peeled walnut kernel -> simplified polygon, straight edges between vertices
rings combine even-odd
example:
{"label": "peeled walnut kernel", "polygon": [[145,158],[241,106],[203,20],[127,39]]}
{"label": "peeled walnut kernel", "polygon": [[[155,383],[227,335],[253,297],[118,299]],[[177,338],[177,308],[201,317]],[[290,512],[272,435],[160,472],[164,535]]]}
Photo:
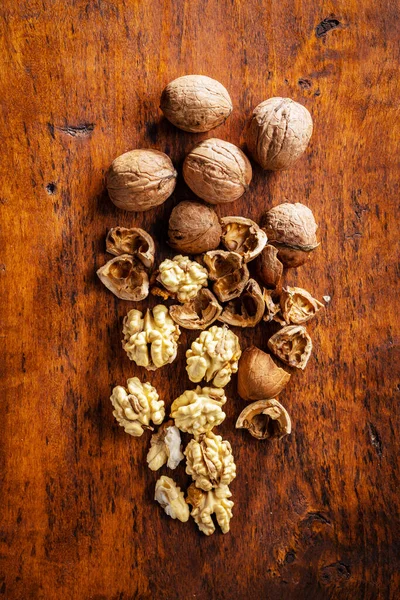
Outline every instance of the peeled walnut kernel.
{"label": "peeled walnut kernel", "polygon": [[184,303],[194,299],[201,288],[206,286],[208,277],[207,270],[197,262],[191,261],[187,256],[177,255],[172,260],[167,259],[162,262],[159,267],[159,273],[157,280],[170,292],[176,295],[178,301]]}
{"label": "peeled walnut kernel", "polygon": [[209,77],[201,75],[187,75],[177,78],[168,84],[162,93],[160,107],[166,118],[177,127],[189,132],[203,132],[211,130],[225,121],[232,112],[232,102],[228,93],[224,86],[217,81]]}
{"label": "peeled walnut kernel", "polygon": [[197,196],[212,204],[220,204],[234,201],[241,197],[248,188],[252,177],[252,170],[250,162],[241,150],[236,146],[226,141],[214,138],[210,138],[197,144],[185,159],[183,166],[183,175],[186,183]]}
{"label": "peeled walnut kernel", "polygon": [[241,255],[237,253],[220,250],[216,250],[205,253],[203,257],[203,263],[208,268],[208,278],[215,282],[212,288],[214,293],[221,302],[226,302],[240,295],[248,281],[249,277],[249,272],[247,266],[243,263],[243,259]]}
{"label": "peeled walnut kernel", "polygon": [[169,157],[164,153],[151,149],[137,149],[125,153],[115,159],[109,168],[106,179],[108,192],[111,200],[117,207],[129,211],[146,211],[163,203],[173,193],[176,183],[177,173]]}
{"label": "peeled walnut kernel", "polygon": [[245,263],[252,261],[261,253],[267,242],[267,235],[253,220],[242,217],[231,216],[221,218],[222,228],[222,235],[221,242],[229,251],[238,253],[242,256]]}
{"label": "peeled walnut kernel", "polygon": [[139,228],[132,228],[116,227],[110,229],[106,238],[106,251],[114,255],[118,256],[126,254],[136,256],[146,268],[150,268],[154,265],[155,245],[153,239],[147,232]]}
{"label": "peeled walnut kernel", "polygon": [[312,349],[312,341],[305,327],[301,325],[290,325],[283,328],[271,337],[268,341],[268,346],[275,355],[288,365],[304,370],[310,357]]}
{"label": "peeled walnut kernel", "polygon": [[239,361],[238,378],[238,393],[245,401],[256,400],[260,400],[274,398],[285,388],[290,379],[291,375],[275,363],[271,356],[262,351],[255,346],[251,346],[244,351]]}
{"label": "peeled walnut kernel", "polygon": [[219,318],[219,320],[229,325],[243,327],[255,327],[261,320],[264,314],[265,306],[262,291],[257,283],[253,278],[249,280],[240,296],[237,298],[228,302]]}
{"label": "peeled walnut kernel", "polygon": [[229,382],[233,373],[237,372],[238,363],[241,353],[238,337],[224,325],[224,327],[212,326],[209,330],[203,331],[200,335],[192,344],[190,349],[186,351],[187,364],[186,370],[188,374],[190,381],[197,383],[204,379],[208,382],[212,381],[214,386],[220,388],[225,387]]}
{"label": "peeled walnut kernel", "polygon": [[214,295],[206,288],[202,288],[193,300],[182,305],[174,305],[169,307],[169,311],[170,315],[175,322],[183,328],[195,330],[200,329],[204,329],[212,324],[220,315],[222,311],[222,307],[218,303]]}
{"label": "peeled walnut kernel", "polygon": [[287,323],[297,324],[301,324],[306,322],[314,316],[323,306],[323,304],[311,296],[311,294],[302,288],[287,286],[289,287],[283,289],[280,300],[281,308],[283,317]]}
{"label": "peeled walnut kernel", "polygon": [[158,470],[166,463],[168,468],[175,469],[184,457],[182,452],[180,431],[173,423],[173,421],[169,421],[163,424],[162,424],[157,433],[152,435],[150,442],[151,446],[147,455],[147,462],[150,469],[154,471]]}
{"label": "peeled walnut kernel", "polygon": [[97,275],[104,285],[115,295],[119,298],[124,300],[139,301],[144,299],[148,296],[149,290],[149,279],[142,263],[134,257],[126,254],[123,254],[112,259],[97,270]]}
{"label": "peeled walnut kernel", "polygon": [[163,420],[165,416],[164,402],[160,401],[156,389],[148,383],[141,383],[137,377],[127,379],[127,389],[121,386],[116,386],[113,390],[111,398],[110,398],[114,408],[113,414],[120,426],[130,435],[137,437],[142,435],[145,429],[153,429],[150,425],[151,420],[155,424],[160,424]]}
{"label": "peeled walnut kernel", "polygon": [[143,366],[148,370],[154,370],[172,362],[176,358],[177,350],[177,343],[180,333],[180,329],[173,321],[168,313],[168,308],[162,305],[157,305],[151,310],[148,308],[143,319],[142,312],[135,309],[129,311],[123,322],[123,331],[124,339],[122,343],[124,349],[127,353],[129,358],[139,366]]}
{"label": "peeled walnut kernel", "polygon": [[189,519],[189,509],[185,501],[183,492],[172,479],[166,476],[161,476],[156,483],[155,492],[155,499],[164,509],[167,515],[174,519],[178,519],[182,522],[187,522]]}
{"label": "peeled walnut kernel", "polygon": [[213,209],[201,203],[197,202],[184,201],[179,203],[172,211],[169,221],[168,240],[169,245],[176,250],[188,254],[199,254],[211,250],[213,250],[219,246],[222,230],[218,216]]}
{"label": "peeled walnut kernel", "polygon": [[272,208],[265,214],[263,222],[263,227],[268,237],[269,243],[278,248],[278,258],[283,264],[287,268],[300,266],[306,262],[310,256],[311,251],[318,247],[316,236],[317,225],[312,212],[309,208],[300,203],[283,203]]}
{"label": "peeled walnut kernel", "polygon": [[254,109],[251,122],[247,134],[247,142],[248,148],[253,157],[264,169],[276,171],[289,168],[304,152],[312,135],[313,123],[309,111],[302,105],[288,98],[275,97],[264,101]]}
{"label": "peeled walnut kernel", "polygon": [[236,467],[232,453],[232,449],[229,441],[223,441],[221,436],[216,435],[211,431],[206,434],[199,436],[198,440],[193,439],[189,443],[184,452],[187,462],[186,473],[192,476],[196,486],[206,491],[208,491],[221,485],[229,485],[236,476]]}
{"label": "peeled walnut kernel", "polygon": [[229,500],[232,495],[227,485],[222,485],[208,492],[203,491],[192,484],[188,489],[186,502],[192,505],[191,517],[193,517],[201,532],[208,536],[215,532],[215,526],[211,515],[215,514],[217,522],[224,534],[228,532],[230,528],[230,521],[232,517],[232,509],[234,505],[233,501]]}
{"label": "peeled walnut kernel", "polygon": [[283,265],[278,258],[278,249],[268,243],[254,261],[255,271],[258,280],[269,289],[275,290],[280,287],[280,284],[283,272]]}
{"label": "peeled walnut kernel", "polygon": [[219,425],[224,420],[226,416],[221,407],[225,404],[227,399],[224,393],[223,389],[197,386],[194,390],[187,390],[172,403],[171,410],[171,416],[175,421],[176,426],[183,432],[187,432],[196,436],[203,434],[209,431],[215,426]]}
{"label": "peeled walnut kernel", "polygon": [[258,439],[271,439],[275,438],[279,439],[291,433],[291,419],[285,408],[275,399],[269,399],[267,400],[259,400],[247,406],[240,415],[236,423],[236,428],[248,429],[249,433],[254,437]]}

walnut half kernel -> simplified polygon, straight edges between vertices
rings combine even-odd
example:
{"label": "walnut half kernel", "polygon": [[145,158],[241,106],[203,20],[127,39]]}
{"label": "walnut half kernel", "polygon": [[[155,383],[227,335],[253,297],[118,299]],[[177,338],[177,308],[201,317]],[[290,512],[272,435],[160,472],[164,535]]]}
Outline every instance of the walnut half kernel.
{"label": "walnut half kernel", "polygon": [[156,483],[155,492],[155,499],[164,509],[167,515],[174,519],[178,519],[182,522],[187,522],[189,519],[189,509],[185,501],[183,492],[172,479],[166,476],[161,476]]}
{"label": "walnut half kernel", "polygon": [[234,460],[230,443],[227,441],[223,441],[221,436],[216,435],[211,431],[206,434],[200,435],[197,440],[194,439],[190,441],[184,452],[187,460],[186,473],[192,476],[196,486],[206,491],[208,491],[221,485],[229,485],[236,476],[236,467]]}
{"label": "walnut half kernel", "polygon": [[211,430],[214,426],[218,426],[224,420],[226,416],[221,407],[226,403],[227,399],[224,393],[223,389],[197,386],[194,390],[187,390],[172,403],[170,416],[175,420],[175,424],[181,431],[190,433],[196,436],[206,433]]}
{"label": "walnut half kernel", "polygon": [[162,262],[159,267],[159,273],[157,280],[170,292],[176,295],[179,302],[183,303],[188,302],[196,297],[197,293],[202,287],[206,287],[208,278],[207,270],[197,262],[191,261],[187,256],[177,255],[172,260],[167,259]]}
{"label": "walnut half kernel", "polygon": [[134,377],[127,380],[127,389],[121,386],[116,386],[113,390],[111,398],[110,398],[114,408],[113,414],[120,426],[124,428],[125,432],[135,437],[141,436],[145,429],[153,429],[150,425],[151,420],[156,425],[162,423],[165,416],[164,402],[159,400],[158,394],[155,388],[149,383],[142,384],[138,378]]}
{"label": "walnut half kernel", "polygon": [[310,357],[312,349],[312,341],[305,327],[301,325],[289,325],[281,329],[268,340],[268,346],[275,355],[289,366],[304,370]]}
{"label": "walnut half kernel", "polygon": [[230,528],[230,521],[232,517],[232,510],[234,503],[229,499],[232,495],[227,485],[222,485],[208,492],[200,489],[193,483],[188,489],[186,502],[192,505],[191,517],[193,517],[201,532],[208,536],[215,532],[215,526],[211,514],[215,514],[217,522],[224,534],[228,532]]}
{"label": "walnut half kernel", "polygon": [[261,440],[266,439],[271,439],[275,438],[279,439],[291,433],[291,419],[285,408],[275,399],[269,399],[267,400],[259,400],[247,406],[240,415],[236,423],[236,428],[241,429],[248,429],[249,433],[254,437]]}
{"label": "walnut half kernel", "polygon": [[102,282],[114,295],[123,300],[138,301],[145,299],[148,295],[149,291],[149,278],[142,263],[133,256],[127,254],[123,254],[112,259],[97,270],[97,275]]}
{"label": "walnut half kernel", "polygon": [[157,433],[153,434],[150,442],[151,446],[147,455],[147,462],[150,469],[154,471],[158,470],[166,463],[168,468],[175,469],[184,457],[184,456],[181,450],[181,438],[179,430],[173,423],[173,421],[169,421],[163,424],[162,424]]}

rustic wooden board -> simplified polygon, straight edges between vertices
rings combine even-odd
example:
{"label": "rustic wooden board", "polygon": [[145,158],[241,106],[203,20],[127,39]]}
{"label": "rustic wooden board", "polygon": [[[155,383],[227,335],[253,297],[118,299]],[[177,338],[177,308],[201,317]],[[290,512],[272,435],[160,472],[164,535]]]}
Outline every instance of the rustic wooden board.
{"label": "rustic wooden board", "polygon": [[[1,568],[0,595],[8,599],[176,600],[319,599],[399,599],[398,422],[399,383],[398,320],[398,106],[399,90],[398,3],[384,0],[324,2],[284,0],[174,0],[70,0],[2,0],[1,7],[0,91],[2,155],[0,176],[1,242],[0,252],[2,361],[1,446],[2,468]],[[233,446],[239,473],[232,487],[236,505],[229,535],[202,536],[194,525],[171,521],[152,500],[156,475],[144,466],[149,438],[131,439],[114,423],[109,398],[111,387],[136,374],[152,381],[168,404],[187,387],[183,352],[195,335],[184,332],[177,362],[151,375],[132,365],[121,348],[121,319],[132,304],[117,300],[95,277],[95,269],[105,262],[104,237],[109,226],[136,224],[148,229],[159,239],[159,258],[166,256],[165,224],[174,202],[192,196],[181,180],[173,197],[158,209],[141,215],[117,211],[104,193],[103,174],[114,156],[134,147],[154,147],[170,154],[177,167],[197,140],[214,135],[239,144],[252,107],[272,95],[289,96],[304,103],[313,115],[316,130],[306,155],[290,171],[267,175],[255,166],[252,188],[241,200],[221,208],[220,214],[239,214],[259,219],[265,209],[285,200],[305,202],[318,219],[321,245],[305,268],[290,272],[287,281],[306,286],[318,297],[329,295],[333,301],[309,327],[316,349],[305,373],[294,377],[281,397],[293,419],[293,435],[276,444],[260,443],[234,428],[235,418],[244,405],[235,393],[236,381],[228,387],[228,417],[220,429]],[[162,119],[158,106],[160,93],[168,81],[185,73],[203,73],[219,79],[230,91],[236,109],[225,125],[203,136],[183,133]],[[266,349],[268,327],[240,332],[243,347],[253,342]],[[185,487],[189,478],[179,469],[176,478]]]}

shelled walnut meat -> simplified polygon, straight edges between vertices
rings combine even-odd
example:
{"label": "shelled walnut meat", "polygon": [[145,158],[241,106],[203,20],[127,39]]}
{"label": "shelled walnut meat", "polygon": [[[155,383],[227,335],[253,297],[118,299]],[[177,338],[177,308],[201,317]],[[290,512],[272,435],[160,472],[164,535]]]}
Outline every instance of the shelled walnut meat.
{"label": "shelled walnut meat", "polygon": [[228,216],[221,219],[222,227],[222,234],[221,243],[227,250],[238,253],[242,256],[245,263],[252,261],[261,253],[267,242],[267,235],[253,220],[242,217],[234,216]]}
{"label": "shelled walnut meat", "polygon": [[183,460],[184,456],[181,450],[181,438],[179,429],[174,425],[173,421],[169,421],[162,424],[156,433],[152,435],[150,442],[151,446],[147,455],[147,462],[150,469],[154,471],[159,470],[165,463],[169,469],[175,469],[179,464]]}
{"label": "shelled walnut meat", "polygon": [[291,375],[286,371],[278,366],[271,356],[254,346],[245,349],[239,361],[238,378],[238,393],[244,400],[248,401],[261,400],[273,398],[280,394],[289,382]]}
{"label": "shelled walnut meat", "polygon": [[155,246],[153,238],[144,230],[140,228],[134,228],[117,227],[109,229],[106,239],[106,251],[111,254],[118,256],[126,254],[137,257],[147,269],[153,268],[155,252]]}
{"label": "shelled walnut meat", "polygon": [[194,330],[200,329],[204,329],[212,324],[221,315],[222,308],[213,294],[206,288],[201,288],[194,299],[182,305],[173,305],[169,307],[169,313],[173,320],[181,327]]}
{"label": "shelled walnut meat", "polygon": [[190,475],[195,482],[196,487],[208,491],[221,485],[229,485],[236,476],[236,466],[234,462],[231,445],[228,441],[223,441],[221,436],[216,435],[211,431],[206,434],[200,435],[197,440],[192,438],[184,452],[187,461],[186,468],[186,473]]}
{"label": "shelled walnut meat", "polygon": [[226,416],[222,409],[227,400],[223,389],[197,386],[194,390],[187,390],[172,403],[170,416],[175,420],[175,424],[180,430],[197,436],[206,433],[222,422]]}
{"label": "shelled walnut meat", "polygon": [[174,249],[180,252],[188,254],[198,254],[215,249],[219,246],[222,230],[218,216],[212,208],[198,202],[183,201],[179,203],[172,211],[169,221],[168,240],[169,245]]}
{"label": "shelled walnut meat", "polygon": [[266,400],[259,400],[249,405],[242,411],[236,423],[236,428],[243,429],[247,429],[252,436],[258,439],[271,439],[275,438],[279,439],[291,433],[291,419],[285,408],[275,399],[268,399]]}
{"label": "shelled walnut meat", "polygon": [[265,305],[262,292],[257,282],[253,278],[249,280],[240,296],[228,302],[218,320],[232,326],[245,327],[255,327],[261,320],[264,314]]}
{"label": "shelled walnut meat", "polygon": [[281,360],[290,366],[304,370],[310,357],[312,349],[312,341],[305,327],[301,325],[289,325],[281,329],[268,340],[268,346],[273,353]]}
{"label": "shelled walnut meat", "polygon": [[149,290],[149,279],[145,268],[141,262],[133,256],[127,254],[123,254],[112,259],[97,270],[97,275],[104,285],[117,297],[124,300],[139,301],[144,299],[148,296]]}
{"label": "shelled walnut meat", "polygon": [[221,302],[226,302],[240,295],[249,280],[249,271],[241,255],[235,252],[230,252],[222,250],[208,251],[203,255],[202,260],[208,271],[208,276],[210,280],[214,282],[212,288],[214,293]]}
{"label": "shelled walnut meat", "polygon": [[198,526],[200,531],[208,536],[215,532],[215,526],[212,517],[214,513],[218,524],[224,534],[228,532],[230,528],[230,521],[232,517],[232,510],[234,503],[229,499],[232,495],[227,485],[222,485],[212,490],[207,492],[198,488],[193,483],[188,490],[187,502],[192,505],[191,515]]}
{"label": "shelled walnut meat", "polygon": [[248,188],[252,177],[252,170],[250,162],[241,150],[231,143],[215,138],[210,138],[197,144],[187,156],[183,165],[183,175],[186,183],[197,196],[212,204],[221,204],[234,201],[241,197]]}
{"label": "shelled walnut meat", "polygon": [[161,423],[165,416],[164,402],[160,400],[156,389],[149,383],[141,383],[137,377],[127,379],[127,389],[121,386],[116,386],[113,390],[111,399],[114,409],[113,414],[120,426],[124,428],[125,432],[135,437],[141,436],[145,429],[153,429],[150,425],[151,420],[156,425]]}
{"label": "shelled walnut meat", "polygon": [[172,518],[180,520],[182,522],[187,522],[189,519],[189,510],[184,498],[184,495],[179,486],[170,478],[162,475],[156,483],[155,492],[155,499],[164,509],[166,514]]}
{"label": "shelled walnut meat", "polygon": [[172,260],[166,259],[159,265],[159,273],[157,280],[170,292],[176,295],[178,301],[184,303],[193,300],[201,288],[206,286],[208,277],[207,270],[197,262],[193,261],[182,255],[177,255]]}
{"label": "shelled walnut meat", "polygon": [[186,75],[171,81],[162,92],[160,107],[166,118],[177,127],[189,132],[203,132],[211,130],[225,121],[232,112],[232,102],[228,92],[223,85],[214,79],[201,75]]}

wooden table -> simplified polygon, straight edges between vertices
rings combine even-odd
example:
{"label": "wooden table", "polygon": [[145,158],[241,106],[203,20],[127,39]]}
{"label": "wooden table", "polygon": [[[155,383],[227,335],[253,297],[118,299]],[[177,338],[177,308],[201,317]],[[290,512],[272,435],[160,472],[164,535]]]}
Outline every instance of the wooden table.
{"label": "wooden table", "polygon": [[[8,600],[124,600],[383,599],[399,599],[398,406],[399,400],[398,303],[399,82],[398,5],[388,0],[323,2],[279,0],[174,0],[70,0],[2,0],[0,11],[1,32],[0,87],[2,152],[0,186],[2,237],[0,254],[2,362],[1,445],[2,471],[1,566],[0,595]],[[180,180],[175,195],[159,208],[140,215],[116,210],[104,192],[104,174],[113,158],[131,148],[153,147],[168,153],[179,169],[186,153],[199,139],[216,136],[240,145],[253,106],[273,95],[289,96],[305,104],[314,116],[315,132],[305,156],[290,170],[271,175],[254,166],[252,189],[239,201],[220,208],[219,215],[239,214],[259,220],[264,210],[286,200],[303,202],[313,209],[318,222],[321,245],[307,265],[287,275],[287,283],[304,286],[319,298],[330,295],[331,301],[309,327],[316,348],[306,372],[295,375],[280,398],[292,415],[293,434],[278,443],[261,443],[233,427],[244,404],[236,394],[236,380],[228,386],[227,418],[219,430],[233,444],[238,476],[231,486],[235,505],[230,534],[200,535],[193,521],[184,524],[170,520],[153,500],[156,475],[145,466],[149,435],[134,440],[115,424],[109,399],[111,387],[135,375],[151,380],[168,406],[188,385],[183,352],[197,333],[183,331],[177,362],[152,374],[131,364],[121,347],[121,319],[134,304],[116,299],[95,277],[96,268],[105,263],[104,240],[109,226],[139,224],[157,237],[160,258],[167,255],[166,223],[174,202],[193,196]],[[161,90],[172,79],[186,73],[203,73],[222,81],[232,96],[235,111],[223,126],[205,135],[186,134],[164,121],[158,107]],[[266,350],[268,326],[239,332],[243,348],[253,342]],[[189,481],[182,465],[173,476],[185,488]]]}

